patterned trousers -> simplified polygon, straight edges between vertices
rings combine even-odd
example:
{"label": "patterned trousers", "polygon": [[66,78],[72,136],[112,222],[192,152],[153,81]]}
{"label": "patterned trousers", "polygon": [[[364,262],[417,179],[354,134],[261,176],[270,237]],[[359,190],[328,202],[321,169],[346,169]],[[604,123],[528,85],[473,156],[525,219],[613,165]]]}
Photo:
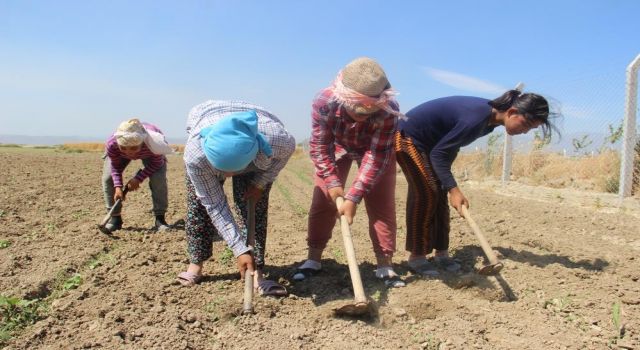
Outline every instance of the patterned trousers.
{"label": "patterned trousers", "polygon": [[417,149],[410,138],[403,136],[399,130],[395,136],[395,142],[396,158],[404,173],[408,183],[408,191],[406,209],[406,225],[407,229],[406,250],[415,255],[428,255],[433,249],[440,250],[447,250],[449,245],[450,219],[447,192],[442,189],[440,182],[433,171],[432,165],[428,156],[428,151],[424,153]]}
{"label": "patterned trousers", "polygon": [[[187,217],[185,226],[190,262],[196,264],[202,263],[212,256],[212,243],[219,239],[218,231],[214,226],[205,208],[197,198],[195,188],[187,175],[186,179],[187,195]],[[264,268],[264,261],[267,231],[268,207],[271,184],[267,184],[260,199],[256,202],[255,213],[255,242],[254,253],[256,268],[260,269]],[[247,208],[246,201],[242,199],[249,186],[254,174],[249,173],[232,176],[233,194],[236,216],[243,219],[239,226],[243,229],[243,236],[247,238]],[[225,184],[223,179],[221,185]]]}

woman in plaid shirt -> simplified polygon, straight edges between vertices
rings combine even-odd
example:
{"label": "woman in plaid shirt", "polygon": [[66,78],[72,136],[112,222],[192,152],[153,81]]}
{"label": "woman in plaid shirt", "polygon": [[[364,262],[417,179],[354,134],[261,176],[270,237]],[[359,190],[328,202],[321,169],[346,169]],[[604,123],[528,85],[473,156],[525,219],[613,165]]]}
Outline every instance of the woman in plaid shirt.
{"label": "woman in plaid shirt", "polygon": [[[184,154],[187,177],[187,201],[188,211],[185,225],[190,263],[187,270],[177,276],[181,284],[189,286],[199,283],[202,279],[204,262],[212,256],[212,244],[217,234],[222,237],[237,259],[237,264],[242,277],[246,271],[255,271],[254,278],[259,294],[281,296],[288,294],[286,289],[275,281],[263,279],[269,196],[271,185],[285,165],[295,149],[295,140],[276,116],[261,107],[239,101],[214,101],[210,100],[194,107],[189,114],[187,125],[188,139]],[[232,177],[234,202],[243,221],[247,221],[247,202],[252,199],[255,204],[255,246],[249,247],[245,231],[236,223],[222,186],[228,177]]]}
{"label": "woman in plaid shirt", "polygon": [[[380,65],[372,59],[363,57],[350,62],[338,75],[333,84],[319,93],[312,105],[312,135],[310,141],[310,155],[315,166],[315,184],[308,222],[308,259],[299,268],[293,279],[301,281],[321,270],[321,257],[334,227],[336,214],[345,215],[351,225],[358,204],[364,199],[369,219],[369,231],[377,261],[376,277],[383,279],[388,286],[398,287],[405,285],[393,270],[391,264],[396,242],[395,191],[396,172],[393,144],[400,109],[394,98],[394,93]],[[353,160],[358,163],[358,174],[349,188],[345,192],[345,182]],[[341,208],[337,209],[335,202],[338,197],[344,197],[345,201]]]}

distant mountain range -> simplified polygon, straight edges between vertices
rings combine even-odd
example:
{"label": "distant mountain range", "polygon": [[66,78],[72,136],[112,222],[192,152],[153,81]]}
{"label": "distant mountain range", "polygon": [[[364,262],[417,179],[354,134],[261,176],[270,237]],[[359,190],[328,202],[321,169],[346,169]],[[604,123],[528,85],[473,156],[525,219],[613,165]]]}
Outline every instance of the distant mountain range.
{"label": "distant mountain range", "polygon": [[[89,137],[71,136],[41,136],[19,135],[4,135],[0,134],[0,144],[38,145],[46,146],[59,145],[66,143],[104,143],[107,139],[103,137],[95,137],[87,136]],[[176,138],[168,137],[167,141],[172,144],[183,144],[186,142],[186,138]]]}

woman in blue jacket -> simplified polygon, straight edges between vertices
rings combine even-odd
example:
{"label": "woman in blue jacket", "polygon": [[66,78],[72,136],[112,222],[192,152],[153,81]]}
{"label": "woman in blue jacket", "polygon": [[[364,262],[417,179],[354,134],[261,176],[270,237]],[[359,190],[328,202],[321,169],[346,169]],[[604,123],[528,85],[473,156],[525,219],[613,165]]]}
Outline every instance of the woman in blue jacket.
{"label": "woman in blue jacket", "polygon": [[[423,103],[406,113],[407,119],[399,122],[399,129],[395,137],[395,147],[397,160],[405,175],[409,185],[406,210],[407,232],[406,249],[410,252],[409,267],[416,273],[427,276],[438,275],[437,266],[449,271],[458,271],[461,265],[448,256],[450,221],[448,203],[460,213],[463,205],[468,207],[469,202],[458,186],[451,171],[451,166],[458,153],[460,148],[491,132],[498,126],[504,126],[506,132],[510,135],[524,134],[533,129],[541,127],[544,137],[549,137],[554,127],[550,120],[549,104],[545,98],[536,94],[510,90],[494,100],[465,96],[454,96],[441,98]],[[426,256],[435,250],[433,258],[434,265]]]}

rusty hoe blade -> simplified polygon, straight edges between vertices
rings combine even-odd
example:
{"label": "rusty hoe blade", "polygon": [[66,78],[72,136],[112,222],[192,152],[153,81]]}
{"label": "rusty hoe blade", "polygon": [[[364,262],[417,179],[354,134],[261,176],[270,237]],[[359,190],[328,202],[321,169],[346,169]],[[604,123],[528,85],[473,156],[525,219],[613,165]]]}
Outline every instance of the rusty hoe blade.
{"label": "rusty hoe blade", "polygon": [[338,308],[333,309],[334,313],[339,316],[369,316],[371,313],[371,306],[369,302],[356,302],[352,303],[346,304]]}
{"label": "rusty hoe blade", "polygon": [[503,267],[502,263],[499,262],[495,264],[491,264],[483,266],[479,271],[478,269],[478,273],[482,275],[493,275],[498,274]]}

